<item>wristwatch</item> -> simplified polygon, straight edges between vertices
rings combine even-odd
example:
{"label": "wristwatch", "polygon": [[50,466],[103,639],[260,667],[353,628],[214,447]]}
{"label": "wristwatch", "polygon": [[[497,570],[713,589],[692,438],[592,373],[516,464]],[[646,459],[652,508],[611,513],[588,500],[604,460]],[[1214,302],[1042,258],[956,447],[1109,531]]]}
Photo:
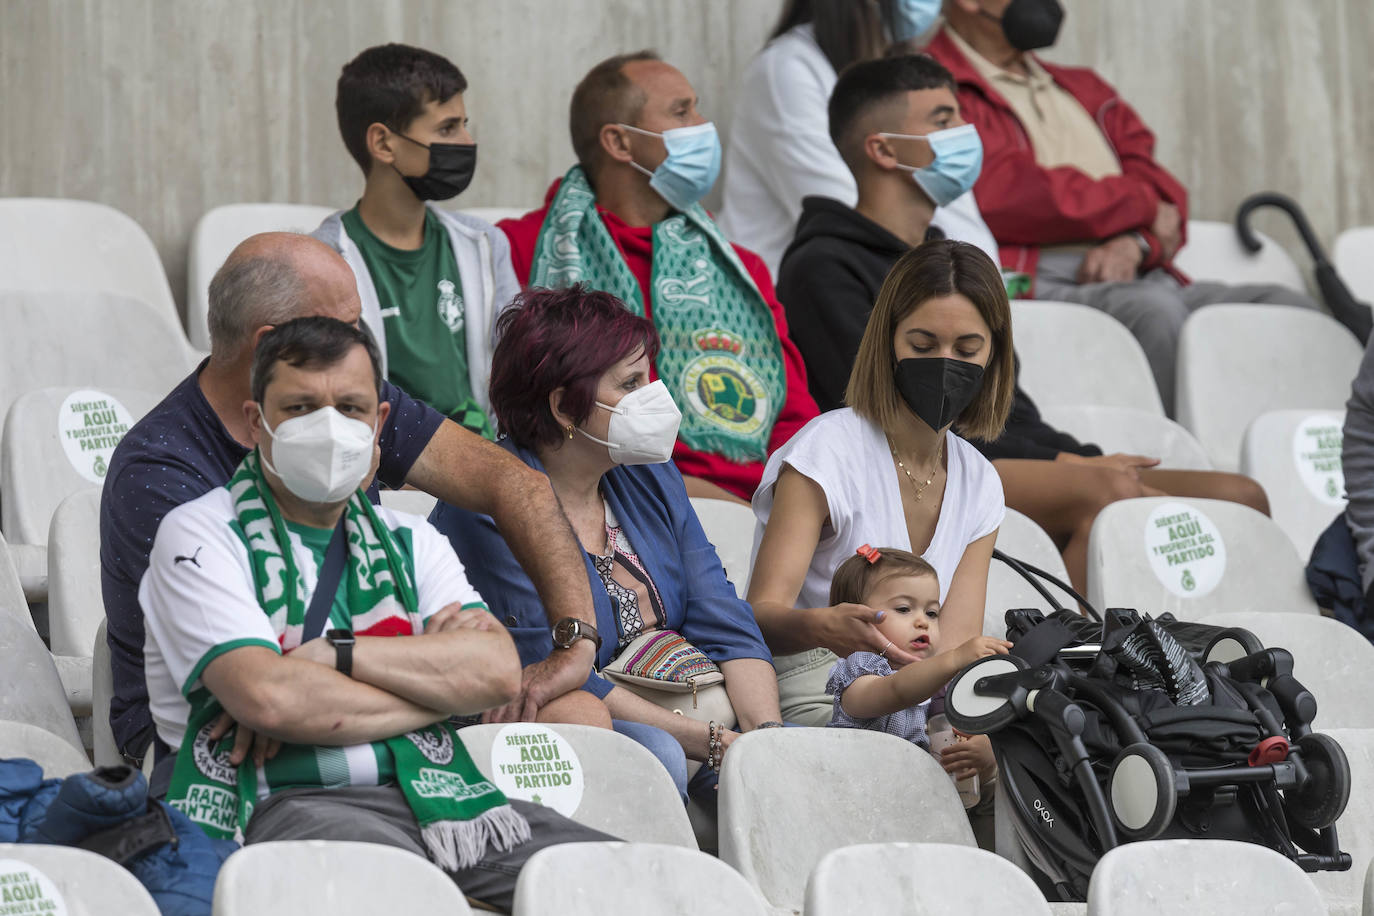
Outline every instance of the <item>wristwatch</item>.
{"label": "wristwatch", "polygon": [[552,628],[552,638],[555,648],[570,649],[578,639],[586,639],[592,642],[599,652],[602,640],[597,631],[592,625],[573,617],[566,617],[557,621]]}
{"label": "wristwatch", "polygon": [[335,649],[336,653],[336,670],[351,678],[352,658],[353,648],[356,642],[355,635],[351,629],[329,629],[324,636]]}

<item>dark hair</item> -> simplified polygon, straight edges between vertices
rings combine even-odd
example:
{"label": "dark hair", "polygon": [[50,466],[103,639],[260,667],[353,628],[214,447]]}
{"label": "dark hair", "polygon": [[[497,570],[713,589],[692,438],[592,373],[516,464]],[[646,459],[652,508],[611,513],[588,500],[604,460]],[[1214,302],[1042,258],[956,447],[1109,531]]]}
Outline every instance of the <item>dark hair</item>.
{"label": "dark hair", "polygon": [[904,100],[907,92],[944,88],[954,92],[956,88],[952,75],[944,66],[926,54],[910,54],[857,62],[844,69],[839,75],[828,104],[829,132],[833,143],[852,171],[861,160],[863,139],[872,131],[867,126],[871,116],[880,109]]}
{"label": "dark hair", "polygon": [[552,444],[564,435],[552,415],[548,396],[559,387],[565,388],[560,407],[580,426],[595,405],[597,386],[603,373],[642,346],[652,363],[658,353],[659,339],[652,322],[631,312],[616,296],[580,284],[564,289],[531,288],[521,293],[496,321],[497,342],[492,359],[490,402],[501,429],[518,445],[529,448]]}
{"label": "dark hair", "polygon": [[896,0],[788,0],[770,37],[774,39],[801,24],[812,23],[816,42],[835,70],[839,72],[854,61],[872,59],[882,54],[888,42],[888,23],[892,22],[892,8]]}
{"label": "dark hair", "polygon": [[371,363],[375,388],[380,398],[382,380],[380,352],[375,340],[365,326],[357,327],[330,317],[311,316],[292,319],[267,331],[255,349],[250,378],[251,398],[261,404],[280,361],[295,368],[318,369],[333,366],[345,358],[355,346],[363,346]]}
{"label": "dark hair", "polygon": [[622,72],[626,64],[636,61],[661,61],[656,51],[646,50],[610,57],[595,65],[575,87],[570,104],[570,134],[575,155],[590,180],[601,160],[600,131],[605,124],[632,123],[638,119],[646,100],[645,92]]}
{"label": "dark hair", "polygon": [[847,404],[890,436],[912,413],[896,388],[894,338],[899,323],[928,300],[957,293],[970,300],[992,333],[991,350],[979,392],[952,425],[958,435],[991,441],[1000,436],[1011,408],[1015,375],[1010,308],[1000,270],[982,250],[972,244],[951,240],[932,240],[911,249],[898,260],[885,279],[872,310],[852,368],[845,395]]}
{"label": "dark hair", "polygon": [[839,566],[832,577],[829,599],[830,606],[846,603],[862,604],[875,587],[882,581],[897,575],[914,576],[929,576],[938,580],[937,572],[927,561],[912,552],[896,548],[883,547],[877,549],[878,558],[871,563],[867,556],[856,553]]}
{"label": "dark hair", "polygon": [[346,148],[367,175],[371,165],[366,136],[371,123],[380,123],[395,132],[404,132],[430,102],[442,103],[467,89],[467,81],[458,68],[442,56],[420,48],[394,43],[368,48],[343,67],[336,89],[336,111],[340,132]]}

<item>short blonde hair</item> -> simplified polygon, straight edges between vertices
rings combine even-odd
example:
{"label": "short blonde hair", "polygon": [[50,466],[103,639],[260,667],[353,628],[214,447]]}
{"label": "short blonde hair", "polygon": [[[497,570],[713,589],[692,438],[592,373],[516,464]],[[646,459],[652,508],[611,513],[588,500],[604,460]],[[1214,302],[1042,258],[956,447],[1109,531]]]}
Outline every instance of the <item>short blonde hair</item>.
{"label": "short blonde hair", "polygon": [[971,244],[950,240],[927,241],[903,255],[887,275],[868,321],[846,389],[845,402],[859,414],[892,435],[912,414],[896,388],[894,338],[898,325],[927,300],[959,293],[972,302],[992,333],[991,352],[979,393],[952,425],[960,436],[991,441],[1001,435],[1011,408],[1015,379],[1010,308],[1000,271],[982,250]]}

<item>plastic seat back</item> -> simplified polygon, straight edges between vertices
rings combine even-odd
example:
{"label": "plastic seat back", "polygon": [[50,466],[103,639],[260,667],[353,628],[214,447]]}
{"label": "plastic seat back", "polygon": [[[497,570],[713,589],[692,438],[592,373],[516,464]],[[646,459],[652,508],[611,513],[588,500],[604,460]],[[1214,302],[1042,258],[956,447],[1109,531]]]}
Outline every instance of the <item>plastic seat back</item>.
{"label": "plastic seat back", "polygon": [[741,598],[746,595],[752,572],[752,556],[756,519],[751,508],[726,500],[703,498],[692,498],[691,503],[708,539],[714,547],[727,576]]}
{"label": "plastic seat back", "polygon": [[608,729],[566,724],[511,723],[467,726],[458,732],[480,771],[511,798],[537,801],[578,822],[633,843],[664,843],[696,850],[696,840],[680,797],[670,775],[650,752],[634,741]]}
{"label": "plastic seat back", "polygon": [[75,748],[68,742],[41,728],[25,723],[0,720],[0,759],[11,758],[29,758],[42,767],[45,778],[60,778],[76,773],[87,772],[92,768],[91,763],[84,752]]}
{"label": "plastic seat back", "polygon": [[1302,272],[1288,252],[1273,239],[1262,232],[1255,232],[1263,244],[1259,252],[1251,254],[1240,244],[1233,223],[1189,219],[1187,227],[1187,242],[1174,259],[1174,266],[1195,281],[1210,281],[1236,285],[1268,283],[1276,284],[1301,292],[1306,292],[1306,284]]}
{"label": "plastic seat back", "polygon": [[[952,781],[931,755],[917,745],[884,733],[863,730],[822,728],[783,728],[750,732],[736,739],[725,759],[719,785],[720,857],[758,888],[771,906],[798,910],[803,904],[808,876],[828,852],[861,842],[938,842],[975,846],[972,830]],[[901,774],[901,791],[874,792],[873,773]]]}
{"label": "plastic seat back", "polygon": [[0,289],[0,326],[8,330],[0,336],[0,412],[5,412],[20,395],[41,388],[135,389],[165,395],[193,369],[198,359],[174,318],[142,301],[114,294],[91,292],[27,292]]}
{"label": "plastic seat back", "polygon": [[[1061,556],[1051,537],[1030,518],[1009,508],[997,534],[996,549],[1014,559],[1037,567],[1068,583],[1068,575]],[[1017,608],[1038,608],[1047,613],[1053,608],[1028,581],[1006,563],[994,557],[989,568],[983,633],[1001,638],[1006,634],[1005,615],[1007,610]],[[1062,606],[1073,608],[1073,599],[1054,585],[1041,581]]]}
{"label": "plastic seat back", "polygon": [[107,390],[50,388],[22,394],[11,406],[0,437],[0,528],[14,544],[45,544],[49,525],[59,502],[76,491],[101,487],[115,446],[132,425],[165,395],[119,388]]}
{"label": "plastic seat back", "polygon": [[260,233],[274,231],[312,233],[336,208],[306,204],[274,203],[240,203],[213,208],[200,217],[192,231],[188,256],[187,323],[188,335],[193,345],[202,350],[210,349],[208,326],[208,289],[212,278],[235,247],[250,236]]}
{"label": "plastic seat back", "polygon": [[1164,416],[1164,408],[1144,351],[1124,324],[1100,311],[1084,305],[1057,302],[1016,300],[1012,305],[1013,335],[1020,364],[1020,384],[1042,410],[1054,405],[1088,405],[1129,407]]}
{"label": "plastic seat back", "polygon": [[1346,507],[1346,495],[1342,466],[1344,412],[1331,411],[1285,410],[1267,412],[1257,416],[1246,431],[1242,446],[1240,471],[1260,482],[1268,495],[1272,519],[1291,537],[1300,556],[1309,557],[1317,538]]}
{"label": "plastic seat back", "polygon": [[26,895],[24,900],[34,908],[4,908],[5,913],[64,913],[68,916],[159,916],[159,910],[153,898],[133,874],[115,862],[99,854],[75,847],[24,843],[20,844],[0,843],[0,880],[5,880],[5,886],[23,888]]}
{"label": "plastic seat back", "polygon": [[1135,408],[1080,405],[1059,405],[1046,408],[1041,414],[1045,422],[1072,435],[1080,441],[1097,445],[1107,454],[1121,453],[1161,458],[1161,468],[1184,470],[1211,470],[1213,465],[1201,443],[1187,429],[1163,416]]}
{"label": "plastic seat back", "polygon": [[1129,607],[1153,614],[1169,611],[1184,620],[1206,620],[1219,613],[1248,611],[1319,613],[1305,583],[1305,563],[1297,554],[1290,539],[1274,521],[1242,504],[1215,500],[1155,497],[1121,500],[1102,509],[1093,523],[1088,544],[1088,599],[1096,608]]}
{"label": "plastic seat back", "polygon": [[427,519],[437,503],[437,499],[428,493],[417,489],[410,489],[394,490],[384,489],[380,491],[381,505],[392,510],[409,513]]}
{"label": "plastic seat back", "polygon": [[[110,206],[88,201],[51,198],[0,198],[0,237],[7,241],[0,249],[0,289],[121,295],[142,301],[179,325],[178,313],[160,256],[150,237],[134,219]],[[24,327],[6,324],[7,328]]]}
{"label": "plastic seat back", "polygon": [[224,862],[215,885],[212,916],[295,916],[307,913],[327,913],[333,916],[374,916],[379,913],[440,913],[464,916],[472,910],[453,880],[429,860],[401,848],[369,843],[309,840],[257,843],[238,850]]}
{"label": "plastic seat back", "polygon": [[1374,305],[1374,225],[1348,228],[1337,236],[1333,249],[1332,263],[1352,294],[1359,300]]}
{"label": "plastic seat back", "polygon": [[1279,409],[1343,410],[1363,354],[1354,336],[1333,318],[1312,310],[1280,305],[1221,304],[1201,308],[1188,317],[1181,332],[1177,365],[1177,419],[1197,437],[1218,469],[1235,471],[1238,467],[1244,431],[1258,414]]}
{"label": "plastic seat back", "polygon": [[49,533],[49,596],[48,605],[51,649],[55,655],[89,657],[97,630],[105,618],[101,586],[99,525],[101,490],[93,488],[79,491],[63,501],[54,515]]}
{"label": "plastic seat back", "polygon": [[502,220],[519,218],[530,210],[526,207],[473,207],[469,208],[462,208],[460,212],[473,217],[481,219],[494,225]]}
{"label": "plastic seat back", "polygon": [[808,916],[848,916],[855,913],[965,913],[989,916],[1049,916],[1051,910],[1034,882],[1013,864],[992,853],[962,845],[927,843],[887,843],[850,846],[827,854],[814,869],[807,884],[804,911]]}
{"label": "plastic seat back", "polygon": [[1374,708],[1368,699],[1374,694],[1374,647],[1357,631],[1331,618],[1300,613],[1224,613],[1205,620],[1206,624],[1224,627],[1241,627],[1250,631],[1266,646],[1288,649],[1294,659],[1294,676],[1312,692],[1317,701],[1317,712],[1313,726],[1322,730],[1342,728],[1374,728]]}
{"label": "plastic seat back", "polygon": [[1316,887],[1301,868],[1282,854],[1258,844],[1226,840],[1178,840],[1137,841],[1116,847],[1101,858],[1091,876],[1088,894],[1088,916],[1192,916],[1199,913],[1284,913],[1293,916],[1326,916],[1326,908]]}
{"label": "plastic seat back", "polygon": [[608,913],[637,913],[678,914],[727,913],[733,916],[767,916],[769,910],[757,891],[728,865],[705,853],[672,845],[602,842],[565,844],[538,851],[521,870],[515,892],[512,916],[601,916]]}

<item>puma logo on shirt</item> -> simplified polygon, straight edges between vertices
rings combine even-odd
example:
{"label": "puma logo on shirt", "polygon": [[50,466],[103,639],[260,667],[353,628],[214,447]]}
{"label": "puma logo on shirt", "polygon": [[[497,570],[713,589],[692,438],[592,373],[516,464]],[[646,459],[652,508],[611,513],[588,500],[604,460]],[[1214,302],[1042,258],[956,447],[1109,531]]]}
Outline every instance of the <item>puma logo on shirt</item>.
{"label": "puma logo on shirt", "polygon": [[174,556],[174,567],[184,561],[189,561],[198,568],[202,568],[197,560],[199,552],[203,549],[203,546],[198,546],[195,552],[191,556],[180,555]]}

